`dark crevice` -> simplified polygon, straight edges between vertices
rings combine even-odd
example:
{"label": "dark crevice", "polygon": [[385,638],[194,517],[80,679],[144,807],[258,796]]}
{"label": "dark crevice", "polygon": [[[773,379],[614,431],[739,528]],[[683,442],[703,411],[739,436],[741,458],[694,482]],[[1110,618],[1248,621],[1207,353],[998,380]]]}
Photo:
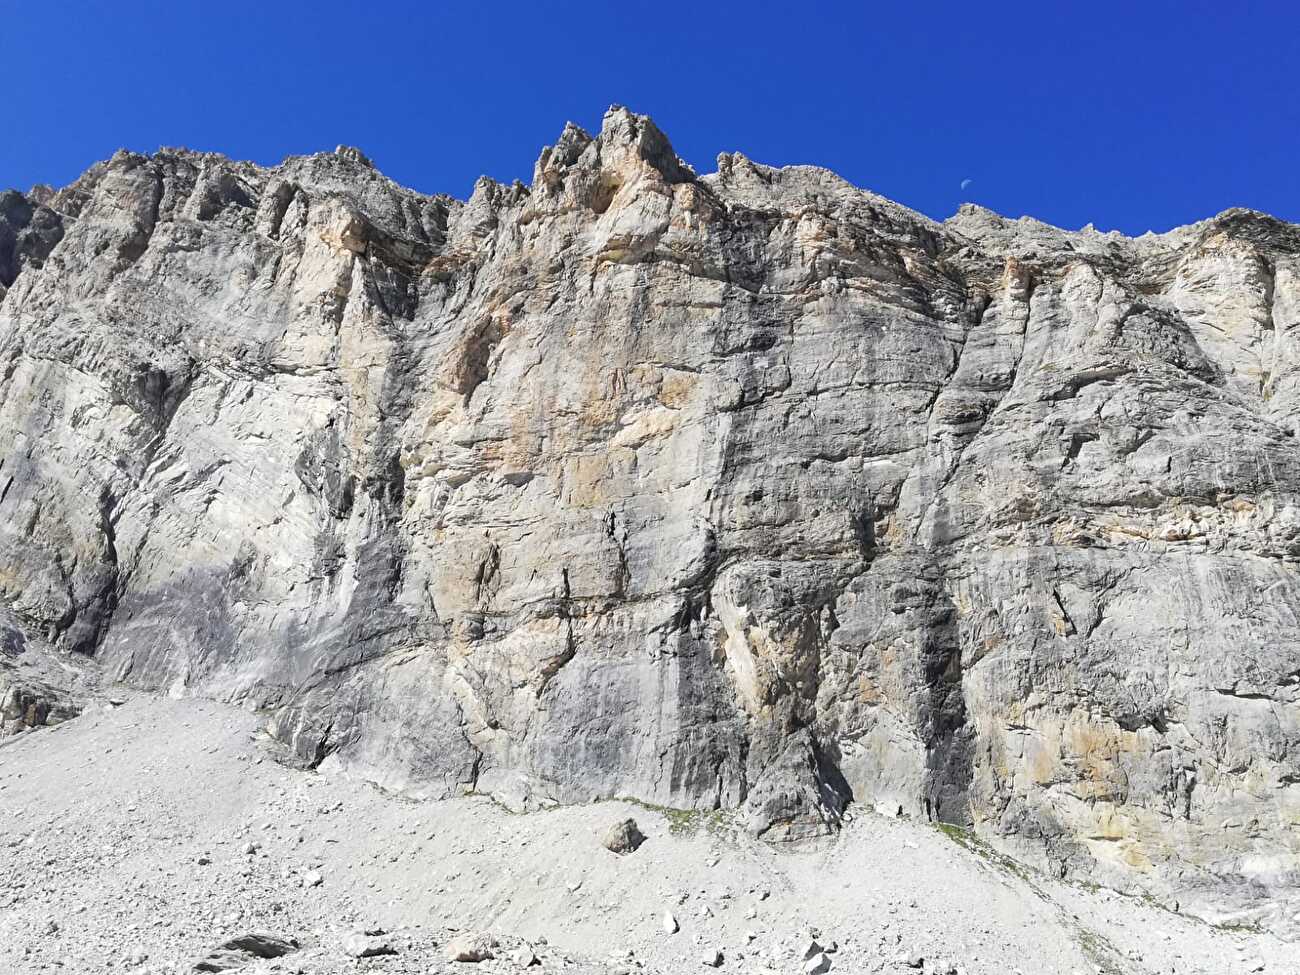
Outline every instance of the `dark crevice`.
{"label": "dark crevice", "polygon": [[972,822],[969,792],[974,775],[973,729],[969,724],[964,695],[964,676],[961,645],[956,622],[956,610],[940,579],[923,580],[924,600],[920,611],[923,615],[924,627],[919,635],[925,674],[926,696],[923,701],[921,724],[927,747],[927,773],[923,800],[929,816],[934,820],[961,826],[970,826]]}

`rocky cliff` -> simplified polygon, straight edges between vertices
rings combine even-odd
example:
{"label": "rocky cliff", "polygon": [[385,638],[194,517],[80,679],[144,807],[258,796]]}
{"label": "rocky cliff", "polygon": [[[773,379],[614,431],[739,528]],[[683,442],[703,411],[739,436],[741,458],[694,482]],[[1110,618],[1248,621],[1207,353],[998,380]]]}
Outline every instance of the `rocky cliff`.
{"label": "rocky cliff", "polygon": [[[1050,871],[1169,894],[1197,907],[1296,931],[1300,876],[1300,228],[1241,209],[1162,235],[1074,233],[968,206],[942,225],[812,167],[769,168],[732,154],[698,177],[649,119],[613,108],[595,138],[572,125],[538,158],[531,186],[480,181],[467,202],[402,189],[348,147],[267,168],[183,150],[118,154],[66,188],[0,195],[0,621],[11,725],[41,721],[58,672],[97,670],[108,681],[245,703],[307,765],[342,769],[413,796],[483,791],[514,807],[622,796],[674,807],[739,809],[754,832],[774,840],[830,831],[850,803],[953,823]],[[35,691],[11,676],[36,655],[49,662]]]}

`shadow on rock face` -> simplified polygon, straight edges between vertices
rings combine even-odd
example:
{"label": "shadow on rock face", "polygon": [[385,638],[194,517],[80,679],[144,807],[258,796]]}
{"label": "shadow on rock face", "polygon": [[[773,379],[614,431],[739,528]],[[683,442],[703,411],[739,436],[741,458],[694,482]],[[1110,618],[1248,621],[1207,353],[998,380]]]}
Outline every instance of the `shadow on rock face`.
{"label": "shadow on rock face", "polygon": [[747,798],[744,809],[747,828],[757,837],[773,842],[795,842],[829,835],[838,830],[844,809],[852,799],[850,788],[837,767],[808,730],[804,729],[791,739],[777,757],[764,771]]}

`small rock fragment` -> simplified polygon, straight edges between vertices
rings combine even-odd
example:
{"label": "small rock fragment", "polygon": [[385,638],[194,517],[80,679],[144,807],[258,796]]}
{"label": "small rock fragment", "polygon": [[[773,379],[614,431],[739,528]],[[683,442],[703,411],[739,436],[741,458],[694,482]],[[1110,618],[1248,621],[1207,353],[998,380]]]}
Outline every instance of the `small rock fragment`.
{"label": "small rock fragment", "polygon": [[823,975],[831,969],[831,962],[829,956],[824,953],[818,953],[805,960],[803,967],[803,972],[807,975]]}
{"label": "small rock fragment", "polygon": [[525,944],[515,950],[512,954],[512,960],[518,967],[525,968],[541,964],[532,948],[529,945]]}
{"label": "small rock fragment", "polygon": [[662,927],[666,934],[675,934],[679,929],[679,925],[677,920],[671,912],[665,911],[662,917]]}
{"label": "small rock fragment", "polygon": [[298,940],[286,936],[268,932],[249,932],[226,941],[201,958],[194,966],[193,971],[203,973],[224,972],[243,967],[255,959],[268,959],[280,957],[297,950],[299,946]]}
{"label": "small rock fragment", "polygon": [[475,963],[493,959],[495,955],[492,949],[496,946],[495,940],[488,935],[481,933],[464,933],[453,939],[447,946],[447,952],[449,961]]}
{"label": "small rock fragment", "polygon": [[346,938],[343,945],[344,952],[351,957],[358,959],[372,957],[397,954],[397,950],[393,946],[390,941],[383,937],[381,932],[372,935],[366,932],[355,932]]}

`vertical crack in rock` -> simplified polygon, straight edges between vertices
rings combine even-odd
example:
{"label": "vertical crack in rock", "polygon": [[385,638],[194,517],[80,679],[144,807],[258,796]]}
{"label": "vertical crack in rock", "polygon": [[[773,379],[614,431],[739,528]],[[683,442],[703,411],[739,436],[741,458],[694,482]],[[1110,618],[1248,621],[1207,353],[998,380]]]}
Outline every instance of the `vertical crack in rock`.
{"label": "vertical crack in rock", "polygon": [[922,712],[922,720],[928,733],[926,762],[928,772],[924,803],[927,817],[941,822],[964,826],[972,824],[969,791],[973,775],[973,730],[969,725],[963,686],[964,671],[955,618],[956,609],[940,581],[936,581],[930,591],[924,611],[929,618],[921,640],[927,693]]}

